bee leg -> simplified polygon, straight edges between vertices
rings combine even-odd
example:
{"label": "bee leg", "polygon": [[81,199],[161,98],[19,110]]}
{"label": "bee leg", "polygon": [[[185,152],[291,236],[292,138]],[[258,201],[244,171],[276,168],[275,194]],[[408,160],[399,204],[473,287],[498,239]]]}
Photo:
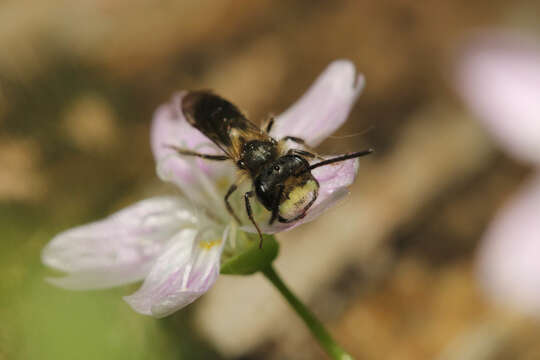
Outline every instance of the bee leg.
{"label": "bee leg", "polygon": [[288,151],[294,150],[298,152],[296,153],[299,155],[307,156],[313,158],[317,158],[321,160],[325,160],[324,158],[312,150],[306,143],[304,139],[298,137],[290,136],[286,136],[280,139],[280,143],[284,143],[289,140],[301,145],[311,151],[307,151],[298,149],[292,149]]}
{"label": "bee leg", "polygon": [[285,186],[281,185],[277,195],[272,205],[271,213],[271,217],[269,221],[269,225],[272,225],[278,217],[279,213],[279,205],[281,197],[283,193],[284,187]]}
{"label": "bee leg", "polygon": [[305,140],[301,138],[292,136],[285,136],[279,141],[285,141],[290,140],[294,142],[305,146],[306,144]]}
{"label": "bee leg", "polygon": [[264,126],[266,133],[269,133],[271,130],[273,126],[274,122],[274,116],[270,116],[266,122]]}
{"label": "bee leg", "polygon": [[165,146],[174,150],[180,154],[183,155],[200,157],[201,158],[211,160],[222,161],[230,159],[228,156],[224,155],[219,155],[203,154],[195,152],[190,150],[179,148],[173,145],[165,145]]}
{"label": "bee leg", "polygon": [[278,221],[282,223],[290,223],[301,219],[305,217],[306,216],[306,212],[303,213],[299,215],[294,218],[290,219],[286,219],[280,216],[279,215]]}
{"label": "bee leg", "polygon": [[299,149],[289,149],[287,153],[287,154],[300,155],[311,158],[316,158],[317,156],[317,155],[307,151]]}
{"label": "bee leg", "polygon": [[249,199],[251,197],[253,197],[254,193],[253,191],[249,191],[244,194],[244,197],[246,210],[248,217],[252,223],[255,227],[259,236],[260,240],[259,244],[259,248],[262,248],[263,239],[261,231],[258,225],[255,221],[253,215],[251,205]]}
{"label": "bee leg", "polygon": [[232,184],[228,190],[224,198],[225,203],[227,210],[229,213],[239,225],[241,222],[237,215],[236,215],[229,202],[229,197],[231,196],[234,191],[236,191],[238,186],[236,184]]}

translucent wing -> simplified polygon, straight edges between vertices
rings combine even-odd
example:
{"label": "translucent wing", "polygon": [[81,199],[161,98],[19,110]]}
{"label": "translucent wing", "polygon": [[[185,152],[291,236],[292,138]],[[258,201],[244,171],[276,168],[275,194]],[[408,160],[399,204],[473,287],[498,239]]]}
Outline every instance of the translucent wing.
{"label": "translucent wing", "polygon": [[235,161],[239,160],[242,144],[250,140],[270,140],[269,136],[256,125],[249,121],[240,111],[237,107],[228,101],[208,91],[194,91],[185,95],[182,101],[182,110],[188,122],[212,141],[225,153]]}

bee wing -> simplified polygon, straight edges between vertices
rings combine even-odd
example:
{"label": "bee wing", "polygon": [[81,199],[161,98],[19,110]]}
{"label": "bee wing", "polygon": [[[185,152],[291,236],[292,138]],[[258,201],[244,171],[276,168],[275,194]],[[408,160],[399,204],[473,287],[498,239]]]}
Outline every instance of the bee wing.
{"label": "bee wing", "polygon": [[268,135],[244,116],[237,107],[228,101],[208,91],[194,91],[185,95],[182,101],[182,110],[188,122],[202,133],[218,146],[223,152],[236,161],[240,159],[241,144],[247,140],[258,139],[268,139]]}

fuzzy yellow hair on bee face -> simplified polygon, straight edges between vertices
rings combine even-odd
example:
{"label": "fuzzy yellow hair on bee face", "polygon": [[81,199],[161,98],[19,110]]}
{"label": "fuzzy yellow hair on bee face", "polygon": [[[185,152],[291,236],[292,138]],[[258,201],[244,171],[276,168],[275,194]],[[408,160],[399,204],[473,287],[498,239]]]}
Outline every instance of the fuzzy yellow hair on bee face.
{"label": "fuzzy yellow hair on bee face", "polygon": [[314,179],[310,179],[304,183],[305,184],[293,186],[279,206],[279,212],[280,216],[286,219],[293,219],[304,214],[308,207],[314,202],[317,197],[319,185]]}

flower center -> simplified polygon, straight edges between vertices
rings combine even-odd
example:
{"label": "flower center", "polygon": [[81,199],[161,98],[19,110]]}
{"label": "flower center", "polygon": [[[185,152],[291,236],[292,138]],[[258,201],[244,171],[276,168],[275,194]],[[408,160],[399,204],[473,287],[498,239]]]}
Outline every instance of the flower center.
{"label": "flower center", "polygon": [[221,244],[222,240],[220,239],[214,239],[216,240],[204,241],[200,241],[198,245],[202,248],[206,250],[210,250],[213,247],[217,245]]}

